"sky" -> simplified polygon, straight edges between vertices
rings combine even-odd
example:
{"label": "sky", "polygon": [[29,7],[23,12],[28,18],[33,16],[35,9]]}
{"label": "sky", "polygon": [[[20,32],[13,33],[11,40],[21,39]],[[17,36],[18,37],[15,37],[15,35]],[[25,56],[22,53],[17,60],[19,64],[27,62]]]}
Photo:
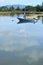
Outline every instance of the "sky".
{"label": "sky", "polygon": [[42,2],[42,0],[0,0],[0,6],[7,5],[17,4],[26,5],[31,5],[35,6],[35,5],[43,3]]}

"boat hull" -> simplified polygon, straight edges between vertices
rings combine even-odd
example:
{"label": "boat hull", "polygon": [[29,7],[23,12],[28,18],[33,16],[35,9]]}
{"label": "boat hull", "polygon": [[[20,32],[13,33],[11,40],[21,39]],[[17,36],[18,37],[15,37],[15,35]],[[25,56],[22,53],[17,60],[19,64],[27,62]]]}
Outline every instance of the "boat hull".
{"label": "boat hull", "polygon": [[23,18],[18,18],[21,24],[22,23],[28,23],[26,22],[31,23],[36,23],[37,21],[37,19],[33,18],[29,19]]}
{"label": "boat hull", "polygon": [[27,22],[28,20],[28,22],[34,20],[32,19],[27,19],[19,18],[18,17],[19,21]]}

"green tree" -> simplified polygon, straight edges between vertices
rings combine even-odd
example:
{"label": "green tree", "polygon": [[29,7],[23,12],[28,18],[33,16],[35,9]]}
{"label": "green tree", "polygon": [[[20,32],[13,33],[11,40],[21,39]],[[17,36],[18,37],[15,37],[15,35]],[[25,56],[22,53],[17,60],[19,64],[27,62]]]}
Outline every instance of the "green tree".
{"label": "green tree", "polygon": [[32,11],[36,10],[36,8],[32,6],[26,6],[25,9],[25,11]]}
{"label": "green tree", "polygon": [[5,6],[1,6],[3,7],[0,7],[0,11],[7,11],[9,9]]}
{"label": "green tree", "polygon": [[19,6],[15,9],[19,11],[21,10]]}
{"label": "green tree", "polygon": [[40,12],[41,10],[41,6],[39,5],[36,6],[36,11]]}
{"label": "green tree", "polygon": [[9,9],[9,11],[13,12],[15,9],[12,5]]}

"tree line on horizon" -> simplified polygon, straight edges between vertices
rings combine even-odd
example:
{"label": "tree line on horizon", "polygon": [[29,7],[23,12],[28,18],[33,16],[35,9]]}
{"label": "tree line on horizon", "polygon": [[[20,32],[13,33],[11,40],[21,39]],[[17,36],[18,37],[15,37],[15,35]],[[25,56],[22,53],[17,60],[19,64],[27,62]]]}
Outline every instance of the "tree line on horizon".
{"label": "tree line on horizon", "polygon": [[26,11],[33,12],[31,11],[39,12],[43,12],[43,6],[39,5],[35,6],[29,6],[31,5],[27,6],[24,6],[26,7],[21,9],[19,6],[15,9],[12,5],[11,7],[4,6],[0,7],[0,12],[4,12],[11,11],[9,12],[20,11]]}

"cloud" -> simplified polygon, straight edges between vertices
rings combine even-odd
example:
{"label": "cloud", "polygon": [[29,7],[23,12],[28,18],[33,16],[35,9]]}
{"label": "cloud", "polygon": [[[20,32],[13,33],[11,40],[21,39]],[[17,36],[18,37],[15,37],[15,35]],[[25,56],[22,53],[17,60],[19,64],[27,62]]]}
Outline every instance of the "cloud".
{"label": "cloud", "polygon": [[5,0],[1,0],[1,2],[5,2]]}
{"label": "cloud", "polygon": [[25,29],[20,29],[20,33],[26,32],[25,31]]}
{"label": "cloud", "polygon": [[[26,60],[28,64],[32,65],[42,62],[39,60],[43,59],[43,51],[41,49],[39,52],[39,49],[35,49],[34,47],[34,49],[32,48],[31,50],[23,52],[22,54],[22,51],[19,55],[20,57],[23,56],[21,57],[26,57]],[[43,63],[43,60],[42,61]]]}
{"label": "cloud", "polygon": [[43,58],[43,51],[41,51],[39,52],[37,48],[37,50],[33,49],[35,50],[31,50],[30,53],[27,53],[28,58],[27,61],[30,65],[31,64],[37,62],[42,58]]}
{"label": "cloud", "polygon": [[6,37],[3,39],[2,40],[0,44],[0,50],[11,51],[19,50],[19,51],[23,50],[28,47],[36,46],[40,46],[41,45],[37,42],[39,41],[34,40],[36,41],[32,40],[29,40],[25,38],[13,38],[12,36],[10,37]]}
{"label": "cloud", "polygon": [[[21,51],[21,52],[19,56],[23,56],[24,55],[24,56],[27,56],[26,60],[28,64],[31,64],[35,62],[38,62],[39,60],[40,59],[43,58],[43,51],[41,50],[39,51],[39,49],[35,49],[35,47],[38,47],[39,48],[39,47],[41,48],[41,45],[38,40],[35,39],[35,40],[29,39],[29,37],[24,37],[24,36],[21,37],[21,35],[19,34],[18,36],[18,32],[12,32],[10,31],[10,32],[5,32],[3,33],[3,32],[0,32],[0,35],[2,37],[2,41],[0,37],[0,50],[2,50],[2,51],[4,50],[4,51],[11,51],[12,52],[12,51]],[[20,30],[20,33],[25,32],[25,29],[22,30]],[[25,50],[26,48],[28,48],[28,50]],[[32,48],[31,50],[29,50],[30,48]],[[22,51],[25,51],[25,52],[22,52]],[[20,35],[20,37],[19,36]],[[4,36],[4,37],[3,37]],[[33,48],[32,47],[33,47]]]}
{"label": "cloud", "polygon": [[[25,50],[25,48],[30,47],[37,47],[38,46],[39,48],[40,44],[38,40],[30,39],[29,37],[23,36],[22,31],[24,33],[25,31],[25,29],[21,29],[19,33],[17,32],[19,31],[15,32],[10,32],[12,31],[8,32],[0,32],[0,50],[11,51],[19,50],[17,51]],[[20,34],[21,34],[21,35],[20,36]],[[24,35],[25,35],[26,34],[24,34]]]}

